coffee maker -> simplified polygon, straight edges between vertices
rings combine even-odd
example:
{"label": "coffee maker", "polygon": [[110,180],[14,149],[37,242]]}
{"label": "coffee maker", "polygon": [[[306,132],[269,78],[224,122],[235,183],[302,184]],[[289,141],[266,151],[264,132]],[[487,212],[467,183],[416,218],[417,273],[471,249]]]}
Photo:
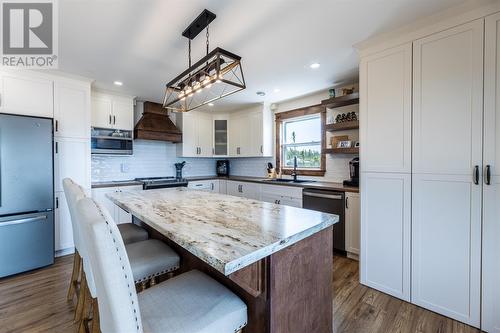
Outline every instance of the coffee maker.
{"label": "coffee maker", "polygon": [[216,163],[216,170],[217,176],[221,177],[221,176],[225,177],[229,176],[229,168],[230,170],[229,160],[217,160]]}
{"label": "coffee maker", "polygon": [[346,186],[359,187],[359,157],[357,157],[352,159],[349,163],[350,175],[351,179],[349,180],[344,180],[342,184]]}

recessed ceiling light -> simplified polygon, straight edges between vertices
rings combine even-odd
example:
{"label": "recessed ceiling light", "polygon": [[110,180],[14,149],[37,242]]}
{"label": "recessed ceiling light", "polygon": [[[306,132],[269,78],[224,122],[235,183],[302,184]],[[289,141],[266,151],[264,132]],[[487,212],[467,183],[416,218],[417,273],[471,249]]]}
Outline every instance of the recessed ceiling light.
{"label": "recessed ceiling light", "polygon": [[275,88],[274,91],[276,93],[280,92],[280,89],[279,88]]}
{"label": "recessed ceiling light", "polygon": [[213,107],[214,105],[214,103],[208,103],[208,106]]}
{"label": "recessed ceiling light", "polygon": [[311,69],[316,69],[320,67],[320,64],[315,62],[316,63],[312,63],[310,66]]}
{"label": "recessed ceiling light", "polygon": [[266,94],[266,93],[262,91],[259,91],[255,93],[259,96],[265,96]]}
{"label": "recessed ceiling light", "polygon": [[114,81],[114,83],[113,81],[114,85],[121,86],[123,85],[123,82],[119,81]]}

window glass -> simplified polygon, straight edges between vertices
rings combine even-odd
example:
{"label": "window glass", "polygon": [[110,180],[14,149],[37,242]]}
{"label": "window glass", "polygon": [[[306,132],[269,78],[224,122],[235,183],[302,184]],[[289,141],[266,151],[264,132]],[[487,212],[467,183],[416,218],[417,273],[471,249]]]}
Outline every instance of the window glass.
{"label": "window glass", "polygon": [[297,157],[297,168],[304,168],[319,169],[321,165],[321,122],[319,114],[314,116],[299,119],[295,119],[283,122],[283,136],[282,140],[283,144],[282,156],[283,166],[286,168],[293,168],[294,164],[294,157]]}

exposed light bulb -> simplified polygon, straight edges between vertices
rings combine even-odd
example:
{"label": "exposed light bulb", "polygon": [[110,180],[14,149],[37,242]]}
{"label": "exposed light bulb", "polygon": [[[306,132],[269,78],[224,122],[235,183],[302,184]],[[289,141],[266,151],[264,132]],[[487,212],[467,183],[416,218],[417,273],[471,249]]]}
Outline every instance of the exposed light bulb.
{"label": "exposed light bulb", "polygon": [[318,63],[312,63],[310,66],[311,69],[316,69],[320,67],[320,64]]}

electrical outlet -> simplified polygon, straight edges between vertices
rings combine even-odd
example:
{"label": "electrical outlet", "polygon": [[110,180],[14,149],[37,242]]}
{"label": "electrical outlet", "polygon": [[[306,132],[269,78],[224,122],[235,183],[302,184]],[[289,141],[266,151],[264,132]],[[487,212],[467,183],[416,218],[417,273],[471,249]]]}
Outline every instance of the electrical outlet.
{"label": "electrical outlet", "polygon": [[127,163],[121,163],[121,172],[124,173],[128,173],[130,170],[130,165]]}

